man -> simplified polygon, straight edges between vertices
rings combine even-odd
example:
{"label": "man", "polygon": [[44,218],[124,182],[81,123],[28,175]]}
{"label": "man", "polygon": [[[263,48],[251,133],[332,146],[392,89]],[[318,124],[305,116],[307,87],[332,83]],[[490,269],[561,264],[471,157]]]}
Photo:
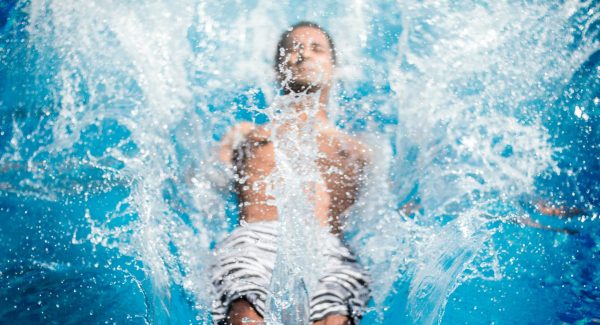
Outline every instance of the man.
{"label": "man", "polygon": [[266,183],[277,168],[273,133],[279,136],[296,128],[308,125],[315,133],[314,141],[318,153],[314,162],[321,181],[313,182],[308,190],[315,217],[320,225],[329,231],[323,254],[329,261],[320,270],[319,288],[310,294],[310,320],[315,324],[353,324],[357,323],[368,300],[367,275],[357,263],[350,251],[342,244],[339,238],[344,223],[343,214],[356,200],[364,170],[368,160],[368,150],[358,141],[338,130],[329,122],[326,110],[333,79],[336,56],[334,45],[328,33],[314,23],[302,22],[295,25],[281,36],[275,58],[275,70],[284,94],[291,119],[277,125],[270,124],[260,127],[247,123],[238,124],[223,139],[219,154],[220,160],[231,165],[235,173],[236,189],[240,202],[240,219],[245,222],[217,247],[212,279],[217,296],[213,306],[213,317],[215,322],[229,324],[262,323],[265,311],[267,292],[277,249],[276,243],[278,212]]}

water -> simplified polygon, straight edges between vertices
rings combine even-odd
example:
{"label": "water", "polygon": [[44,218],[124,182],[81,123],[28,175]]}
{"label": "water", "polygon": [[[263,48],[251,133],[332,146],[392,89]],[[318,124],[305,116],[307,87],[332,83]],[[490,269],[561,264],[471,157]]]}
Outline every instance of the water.
{"label": "water", "polygon": [[[430,323],[586,323],[600,320],[599,186],[599,3],[592,1],[489,1],[304,2],[239,1],[203,2],[165,1],[131,2],[100,0],[81,2],[40,1],[7,1],[0,5],[1,44],[0,51],[0,214],[0,282],[0,320],[9,323],[208,323],[211,298],[206,268],[211,261],[210,249],[236,225],[236,202],[227,189],[227,172],[215,162],[214,145],[235,121],[252,120],[262,124],[275,116],[266,108],[277,99],[271,64],[278,35],[286,26],[304,19],[317,21],[330,31],[338,48],[338,80],[329,113],[337,125],[373,147],[373,164],[360,200],[352,210],[346,239],[373,275],[373,298],[363,324]],[[301,218],[307,199],[300,199],[302,185],[315,179],[289,168],[284,174],[295,182],[276,205],[288,212],[282,225],[290,234],[283,247],[278,277],[295,279],[280,296],[273,294],[273,319],[293,318],[278,306],[302,300],[312,280],[306,275],[315,256],[297,250],[298,244],[313,245],[316,237],[304,236],[298,224],[314,229]],[[539,204],[578,208],[565,218],[540,213]],[[280,161],[296,162],[288,154],[307,143],[278,141]],[[418,204],[413,213],[398,213],[407,201]]]}

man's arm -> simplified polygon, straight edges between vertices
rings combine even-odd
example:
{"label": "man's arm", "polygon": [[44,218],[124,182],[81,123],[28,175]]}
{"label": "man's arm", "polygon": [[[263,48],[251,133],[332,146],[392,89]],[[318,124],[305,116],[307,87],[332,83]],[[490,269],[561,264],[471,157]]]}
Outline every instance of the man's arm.
{"label": "man's arm", "polygon": [[535,203],[535,206],[540,213],[548,216],[565,217],[567,218],[577,216],[585,212],[575,206],[571,207],[559,204],[554,204],[548,201],[547,201],[541,199]]}
{"label": "man's arm", "polygon": [[267,194],[266,190],[267,186],[267,178],[271,173],[275,166],[274,149],[273,145],[270,141],[270,132],[264,128],[256,127],[246,134],[246,136],[240,144],[234,147],[232,158],[233,169],[235,173],[236,192],[239,194],[241,218],[248,222],[271,220],[277,219],[277,212],[276,207],[269,203],[274,198]]}
{"label": "man's arm", "polygon": [[197,166],[193,166],[188,169],[185,174],[186,182],[193,183],[205,178],[213,184],[218,190],[228,190],[231,177],[231,169],[233,162],[233,151],[255,127],[251,122],[242,122],[231,127],[223,137],[216,147],[212,149],[214,154],[208,157],[206,161],[210,164],[208,172],[204,173],[200,176],[197,169]]}
{"label": "man's arm", "polygon": [[225,135],[221,141],[219,146],[218,153],[218,157],[220,161],[229,166],[231,166],[233,162],[233,152],[238,145],[243,142],[246,137],[251,131],[255,129],[255,124],[248,122],[241,122],[230,129]]}

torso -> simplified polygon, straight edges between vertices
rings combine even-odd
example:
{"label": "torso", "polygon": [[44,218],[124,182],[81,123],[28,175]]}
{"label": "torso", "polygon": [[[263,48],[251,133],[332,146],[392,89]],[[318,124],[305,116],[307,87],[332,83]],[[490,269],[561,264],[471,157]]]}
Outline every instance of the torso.
{"label": "torso", "polygon": [[[318,133],[317,141],[319,156],[316,162],[325,187],[316,183],[315,188],[316,197],[313,201],[315,208],[315,216],[323,226],[329,226],[332,232],[338,233],[343,223],[342,215],[356,200],[366,161],[366,148],[358,141],[334,128],[325,128]],[[269,141],[270,133],[266,128],[257,128],[248,135],[243,143],[235,150],[233,159],[237,177],[236,186],[240,201],[241,219],[250,222],[273,220],[278,218],[277,208],[266,201],[273,199],[266,194],[265,177],[273,172],[275,165],[274,145]]]}

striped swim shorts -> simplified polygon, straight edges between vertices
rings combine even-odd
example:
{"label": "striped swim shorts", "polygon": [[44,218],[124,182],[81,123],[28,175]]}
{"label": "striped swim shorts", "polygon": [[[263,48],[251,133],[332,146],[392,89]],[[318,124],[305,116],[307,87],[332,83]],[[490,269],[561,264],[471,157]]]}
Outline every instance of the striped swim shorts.
{"label": "striped swim shorts", "polygon": [[[265,314],[267,294],[277,254],[277,235],[279,222],[275,221],[263,222],[247,223],[238,227],[224,240],[216,248],[214,252],[216,258],[211,268],[211,278],[215,295],[212,308],[213,323],[218,324],[225,324],[228,311],[232,302],[238,299],[246,299],[263,318]],[[309,292],[310,304],[310,318],[312,322],[323,319],[329,315],[346,315],[357,325],[369,299],[368,276],[347,247],[334,234],[328,234],[322,246],[327,263],[317,272],[321,272],[318,285],[314,292]]]}

